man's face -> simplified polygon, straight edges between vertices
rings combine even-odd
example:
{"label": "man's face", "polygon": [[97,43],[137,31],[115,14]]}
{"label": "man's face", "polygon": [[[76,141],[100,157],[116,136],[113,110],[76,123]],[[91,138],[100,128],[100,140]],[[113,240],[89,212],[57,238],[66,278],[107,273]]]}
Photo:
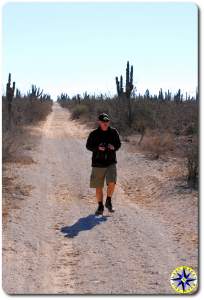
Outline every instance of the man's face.
{"label": "man's face", "polygon": [[98,123],[100,127],[103,131],[106,131],[108,129],[110,122],[111,121],[103,121],[99,120]]}

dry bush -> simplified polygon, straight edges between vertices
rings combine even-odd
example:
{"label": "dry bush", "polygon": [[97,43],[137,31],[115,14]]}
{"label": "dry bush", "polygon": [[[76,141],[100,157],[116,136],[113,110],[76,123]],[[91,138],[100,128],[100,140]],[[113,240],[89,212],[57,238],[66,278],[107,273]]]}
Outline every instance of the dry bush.
{"label": "dry bush", "polygon": [[8,131],[2,135],[2,156],[3,162],[11,162],[18,163],[26,165],[30,164],[35,163],[35,162],[31,156],[24,151],[25,150],[30,150],[33,148],[29,145],[30,143],[30,131],[26,129],[28,128],[23,127],[24,128],[20,127],[16,128],[12,131]]}
{"label": "dry bush", "polygon": [[8,160],[12,155],[12,154],[16,152],[17,148],[16,139],[14,141],[14,137],[16,137],[16,134],[12,131],[7,131],[2,133],[2,157],[3,161]]}
{"label": "dry bush", "polygon": [[[43,120],[45,120],[47,116],[52,110],[52,104],[53,104],[52,100],[46,100],[42,101],[38,99],[33,99],[26,97],[22,98],[14,98],[13,102],[12,103],[12,125],[14,126],[18,125],[22,125],[34,123]],[[8,129],[8,112],[7,101],[5,97],[3,97],[2,106],[3,131]]]}
{"label": "dry bush", "polygon": [[197,137],[193,137],[186,148],[185,155],[186,153],[186,161],[188,173],[187,176],[187,181],[189,186],[193,188],[198,188],[198,184],[199,168],[199,158],[198,143],[198,139]]}
{"label": "dry bush", "polygon": [[141,149],[145,151],[146,153],[150,154],[153,159],[157,159],[162,155],[170,151],[173,151],[174,147],[174,140],[172,134],[168,133],[154,133],[153,135],[149,135],[149,134],[145,137],[141,146]]}
{"label": "dry bush", "polygon": [[82,104],[78,104],[73,108],[72,113],[72,118],[74,119],[78,119],[83,115],[87,114],[89,111],[88,107],[86,105]]}
{"label": "dry bush", "polygon": [[[126,135],[134,134],[140,132],[142,135],[148,128],[160,131],[169,131],[177,135],[184,135],[195,134],[198,129],[198,103],[195,101],[184,101],[180,103],[176,103],[173,101],[164,101],[148,100],[138,97],[131,99],[131,125],[128,116],[129,116],[128,103],[125,99],[120,99],[116,97],[111,98],[107,97],[99,97],[91,96],[88,98],[81,98],[80,101],[76,99],[58,102],[64,107],[68,108],[71,112],[74,111],[77,106],[76,114],[78,119],[82,115],[84,122],[87,118],[88,123],[90,120],[95,121],[99,113],[104,112],[108,113],[111,117],[111,122],[114,127],[116,127],[121,134]],[[80,111],[79,106],[83,107],[82,114]],[[84,108],[85,105],[87,109]]]}
{"label": "dry bush", "polygon": [[8,109],[7,101],[5,97],[2,97],[2,155],[3,161],[8,160],[14,155],[21,146],[20,141],[25,138],[25,132],[23,129],[25,125],[34,124],[45,119],[46,119],[47,115],[52,111],[52,106],[53,102],[50,100],[46,100],[42,101],[38,99],[31,99],[27,97],[19,98],[14,98],[12,103],[11,126],[9,126]]}
{"label": "dry bush", "polygon": [[21,99],[16,99],[13,101],[12,108],[12,118],[14,125],[21,124],[35,123],[42,120],[45,120],[47,116],[52,110],[52,101],[43,101],[27,98],[19,98]]}

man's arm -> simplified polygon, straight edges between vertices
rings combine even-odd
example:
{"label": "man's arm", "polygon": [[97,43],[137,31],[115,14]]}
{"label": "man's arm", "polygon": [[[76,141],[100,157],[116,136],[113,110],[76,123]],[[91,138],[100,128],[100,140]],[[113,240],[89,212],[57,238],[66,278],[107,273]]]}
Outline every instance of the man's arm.
{"label": "man's arm", "polygon": [[95,138],[94,140],[93,132],[91,132],[88,137],[86,144],[86,148],[91,151],[93,151],[97,149],[97,147],[95,143]]}

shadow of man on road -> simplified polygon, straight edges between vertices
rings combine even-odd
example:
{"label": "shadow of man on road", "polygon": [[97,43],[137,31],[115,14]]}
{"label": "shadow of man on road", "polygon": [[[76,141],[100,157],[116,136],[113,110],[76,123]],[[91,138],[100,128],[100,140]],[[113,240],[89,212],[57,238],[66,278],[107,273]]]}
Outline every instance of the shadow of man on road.
{"label": "shadow of man on road", "polygon": [[61,232],[63,233],[65,237],[73,238],[79,234],[79,232],[87,230],[90,230],[97,225],[98,225],[107,220],[107,216],[102,216],[98,217],[93,214],[91,214],[87,216],[79,219],[79,220],[72,225],[70,226],[66,226],[61,228]]}

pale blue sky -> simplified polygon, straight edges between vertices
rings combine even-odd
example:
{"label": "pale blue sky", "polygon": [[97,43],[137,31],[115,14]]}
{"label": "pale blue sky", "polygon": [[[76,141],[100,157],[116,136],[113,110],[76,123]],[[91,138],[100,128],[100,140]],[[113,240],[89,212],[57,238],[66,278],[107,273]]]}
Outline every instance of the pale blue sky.
{"label": "pale blue sky", "polygon": [[180,88],[184,91],[194,94],[197,84],[197,6],[192,3],[141,3],[59,3],[49,3],[30,2],[26,3],[8,3],[3,8],[3,70],[4,90],[8,75],[10,71],[21,91],[25,93],[33,82],[55,97],[62,92],[66,92],[70,95],[87,91],[91,93],[116,93],[115,82],[115,76],[122,74],[125,76],[125,69],[127,60],[134,65],[134,82],[138,91],[143,93],[148,87],[152,93],[157,93],[160,88],[174,90]]}

